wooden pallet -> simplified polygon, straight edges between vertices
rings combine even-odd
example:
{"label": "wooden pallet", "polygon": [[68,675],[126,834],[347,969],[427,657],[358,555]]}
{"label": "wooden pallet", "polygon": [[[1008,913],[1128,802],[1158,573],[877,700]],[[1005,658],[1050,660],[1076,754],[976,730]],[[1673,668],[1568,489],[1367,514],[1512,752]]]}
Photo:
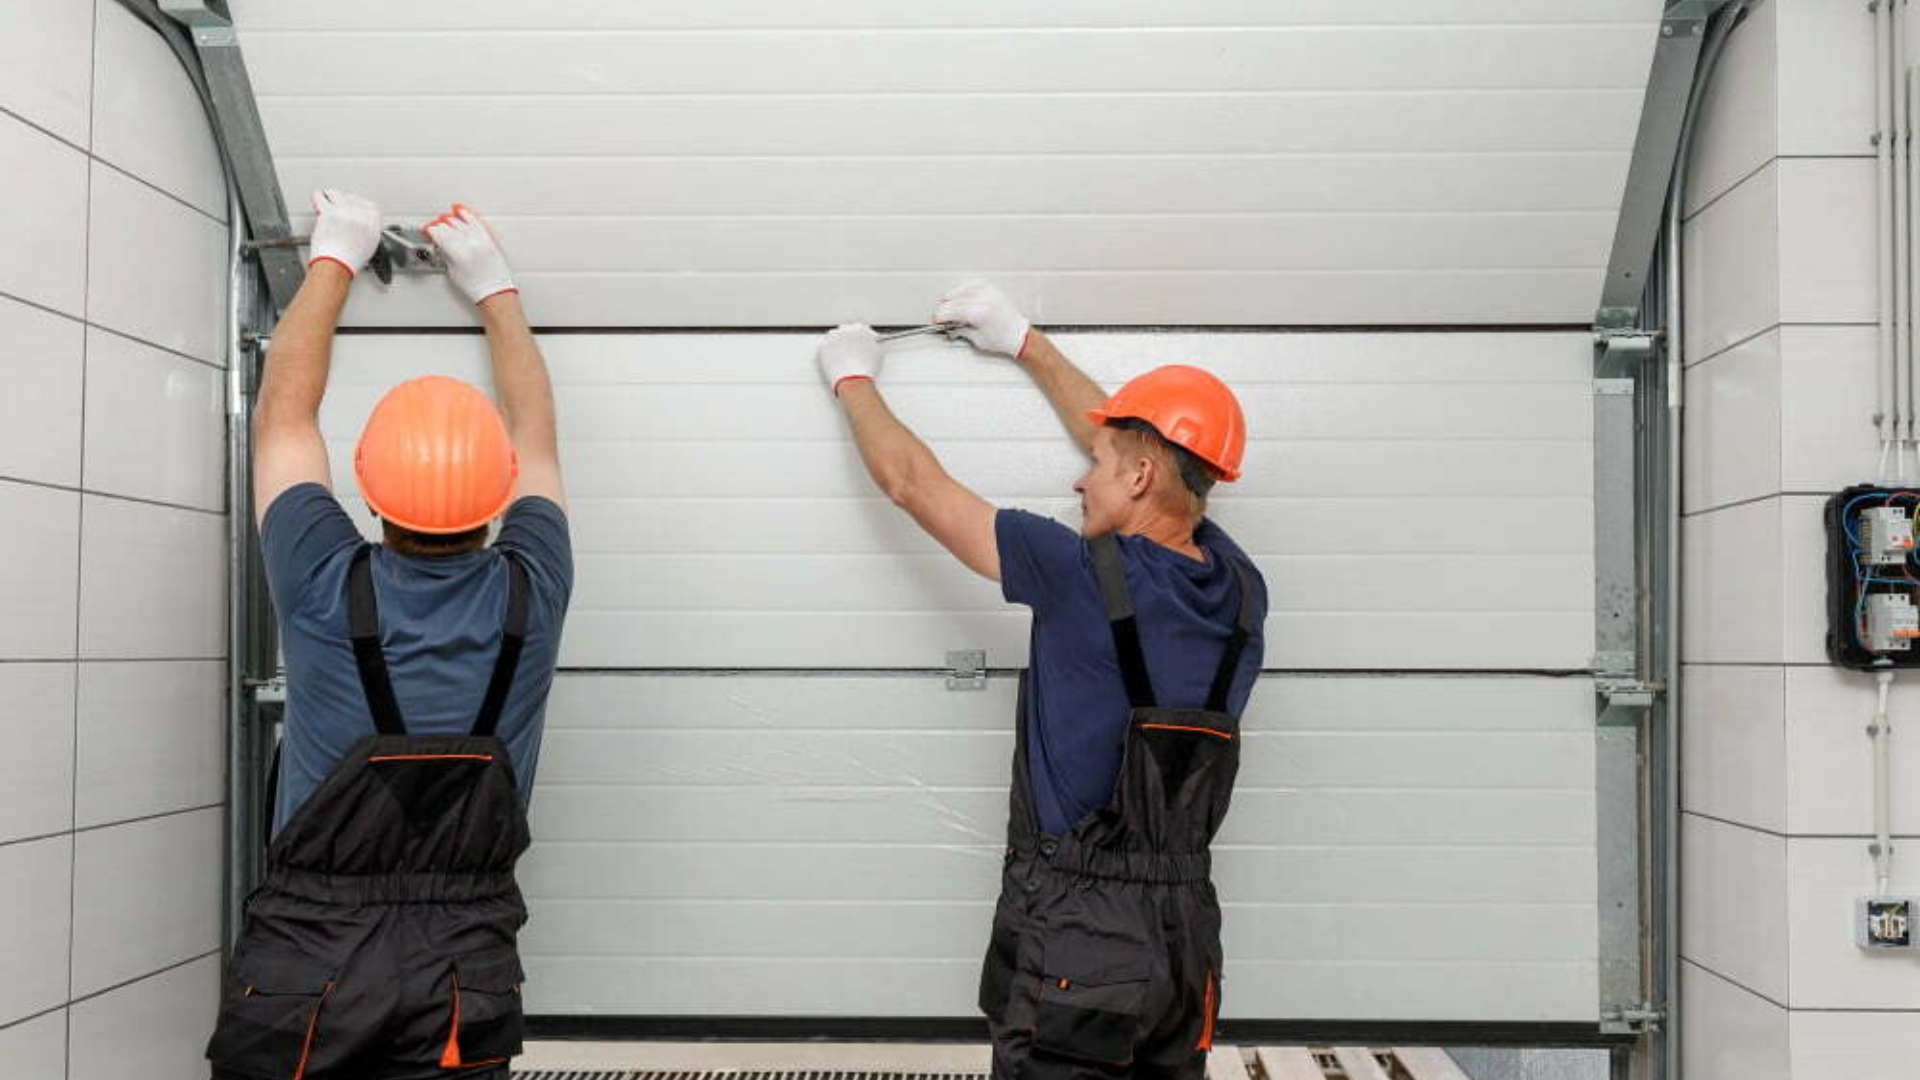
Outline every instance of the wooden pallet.
{"label": "wooden pallet", "polygon": [[1307,1047],[1263,1047],[1249,1051],[1224,1046],[1215,1048],[1209,1058],[1209,1080],[1471,1080],[1445,1052],[1436,1048]]}

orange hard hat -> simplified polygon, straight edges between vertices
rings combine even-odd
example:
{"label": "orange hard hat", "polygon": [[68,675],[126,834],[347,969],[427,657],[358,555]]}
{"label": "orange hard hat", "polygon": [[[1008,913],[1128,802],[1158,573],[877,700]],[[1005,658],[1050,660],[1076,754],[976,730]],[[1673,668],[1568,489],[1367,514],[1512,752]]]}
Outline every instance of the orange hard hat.
{"label": "orange hard hat", "polygon": [[487,524],[507,507],[518,473],[518,461],[503,420],[490,399],[475,386],[446,376],[427,376],[406,381],[390,390],[376,405],[366,423],[355,452],[354,469],[362,495],[377,516],[411,531],[430,534],[456,534]]}
{"label": "orange hard hat", "polygon": [[1167,365],[1142,374],[1123,385],[1101,408],[1087,411],[1086,417],[1097,425],[1118,419],[1138,419],[1150,423],[1164,438],[1198,456],[1224,481],[1238,480],[1246,441],[1246,425],[1240,405],[1228,386],[1209,372],[1188,365]]}

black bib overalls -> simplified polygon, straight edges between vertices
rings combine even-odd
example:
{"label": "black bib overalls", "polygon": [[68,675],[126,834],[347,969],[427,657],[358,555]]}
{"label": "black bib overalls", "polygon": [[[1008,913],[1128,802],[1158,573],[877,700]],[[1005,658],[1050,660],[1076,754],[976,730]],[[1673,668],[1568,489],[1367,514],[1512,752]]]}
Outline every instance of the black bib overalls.
{"label": "black bib overalls", "polygon": [[471,735],[408,736],[382,653],[368,547],[354,556],[348,578],[349,625],[360,677],[378,734],[360,739],[271,843],[264,884],[248,899],[244,927],[226,975],[220,1017],[207,1051],[215,1080],[402,1080],[505,1076],[507,1059],[520,1052],[522,1021],[516,934],[527,918],[513,869],[530,840],[506,746],[494,736],[524,643],[528,619],[528,574],[510,555],[507,612],[499,654]]}
{"label": "black bib overalls", "polygon": [[1040,833],[1033,813],[1026,743],[1026,676],[1022,674],[1006,862],[978,999],[993,1037],[993,1075],[998,1080],[1139,1077],[1202,1077],[1220,1003],[1220,909],[1210,878],[1209,844],[1227,812],[1238,763],[1238,718],[1225,711],[1243,648],[1252,633],[1252,571],[1228,560],[1238,591],[1238,616],[1203,709],[1158,707],[1151,687],[1117,542],[1111,535],[1088,541],[1131,707],[1118,781],[1111,802],[1056,838]]}

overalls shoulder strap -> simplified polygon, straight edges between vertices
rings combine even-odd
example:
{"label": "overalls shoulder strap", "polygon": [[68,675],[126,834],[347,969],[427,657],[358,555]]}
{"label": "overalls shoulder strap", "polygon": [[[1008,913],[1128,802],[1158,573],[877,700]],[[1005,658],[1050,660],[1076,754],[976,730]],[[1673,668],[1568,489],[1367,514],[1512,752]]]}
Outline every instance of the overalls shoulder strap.
{"label": "overalls shoulder strap", "polygon": [[[1131,706],[1148,709],[1157,705],[1144,657],[1135,612],[1126,581],[1118,540],[1114,534],[1106,534],[1087,541]],[[1238,592],[1235,624],[1211,684],[1205,708],[1209,711],[1225,713],[1243,650],[1253,631],[1252,577],[1236,558],[1222,556]]]}
{"label": "overalls shoulder strap", "polygon": [[[378,607],[371,574],[372,545],[363,546],[354,556],[348,574],[348,611],[349,633],[362,686],[377,731],[383,735],[407,735],[381,646]],[[493,736],[505,705],[524,644],[529,618],[528,582],[525,568],[511,555],[505,555],[510,580],[501,645],[472,734],[478,736]]]}
{"label": "overalls shoulder strap", "polygon": [[1151,708],[1157,705],[1142,649],[1134,607],[1126,582],[1118,541],[1114,534],[1108,533],[1089,540],[1088,545],[1115,647],[1122,676],[1131,706],[1135,708]]}
{"label": "overalls shoulder strap", "polygon": [[1224,557],[1224,561],[1235,583],[1238,595],[1235,628],[1231,633],[1219,667],[1211,684],[1205,709],[1212,712],[1225,713],[1243,650],[1253,631],[1253,603],[1252,576],[1236,557]]}

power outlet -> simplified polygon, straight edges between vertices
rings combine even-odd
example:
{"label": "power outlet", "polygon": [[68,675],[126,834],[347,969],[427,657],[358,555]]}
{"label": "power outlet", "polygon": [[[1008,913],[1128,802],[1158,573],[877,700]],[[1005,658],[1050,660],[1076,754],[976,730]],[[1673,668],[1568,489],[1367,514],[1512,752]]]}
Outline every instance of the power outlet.
{"label": "power outlet", "polygon": [[1920,915],[1920,900],[1912,897],[1867,897],[1856,900],[1854,910],[1854,929],[1856,944],[1861,948],[1871,951],[1912,950],[1916,948],[1916,915]]}

